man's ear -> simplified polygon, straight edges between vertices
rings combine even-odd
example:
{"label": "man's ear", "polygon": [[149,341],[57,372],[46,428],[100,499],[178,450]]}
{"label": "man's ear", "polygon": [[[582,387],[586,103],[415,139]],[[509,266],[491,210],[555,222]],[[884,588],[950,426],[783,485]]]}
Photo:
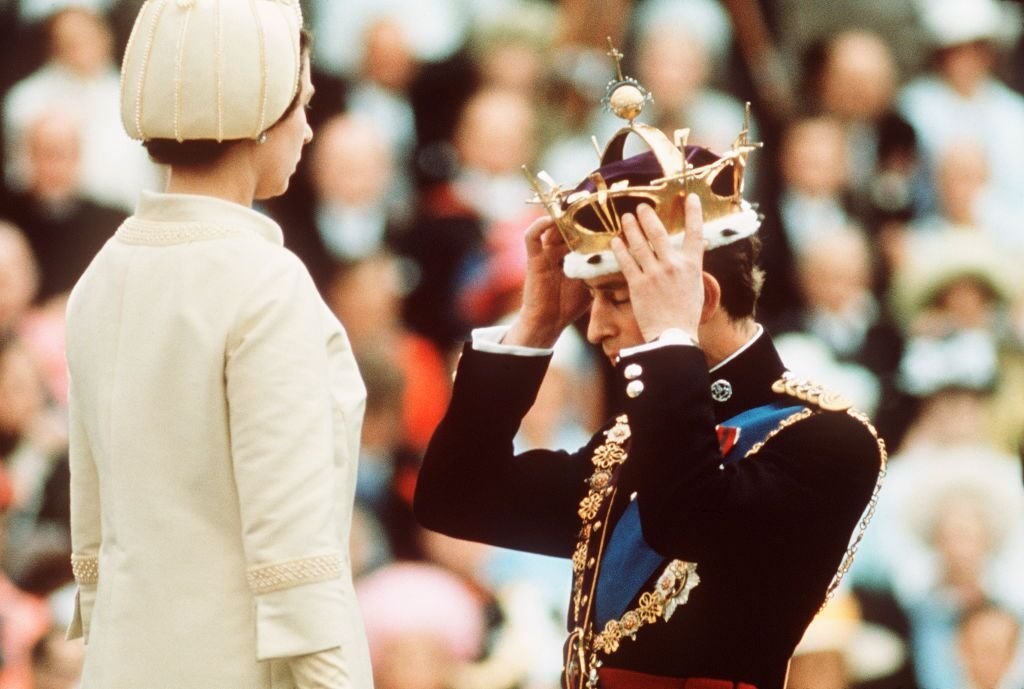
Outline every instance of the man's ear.
{"label": "man's ear", "polygon": [[715,314],[719,310],[721,303],[721,287],[716,278],[707,272],[702,273],[704,293],[704,302],[701,314],[701,324],[707,323]]}

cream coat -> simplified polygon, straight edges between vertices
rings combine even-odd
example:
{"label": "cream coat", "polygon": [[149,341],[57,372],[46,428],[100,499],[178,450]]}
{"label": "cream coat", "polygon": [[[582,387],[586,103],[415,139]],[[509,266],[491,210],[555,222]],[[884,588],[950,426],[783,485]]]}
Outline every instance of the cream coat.
{"label": "cream coat", "polygon": [[351,581],[348,547],[365,392],[344,329],[324,305],[302,263],[282,246],[282,232],[275,223],[248,208],[207,197],[150,193],[97,256],[74,290],[68,306],[67,347],[71,384],[71,473],[73,563],[80,590],[71,636],[83,635],[88,643],[82,689],[290,689],[295,685],[284,659],[340,646],[352,688],[372,687],[367,648]]}

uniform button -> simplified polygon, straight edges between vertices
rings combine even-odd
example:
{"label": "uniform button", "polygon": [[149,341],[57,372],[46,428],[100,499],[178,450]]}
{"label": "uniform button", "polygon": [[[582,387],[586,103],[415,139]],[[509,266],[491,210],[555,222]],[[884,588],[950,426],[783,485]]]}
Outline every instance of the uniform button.
{"label": "uniform button", "polygon": [[634,380],[638,378],[642,375],[643,371],[642,367],[638,364],[634,363],[625,367],[624,371],[624,375],[627,380]]}
{"label": "uniform button", "polygon": [[593,527],[594,531],[599,531],[603,523],[599,520],[594,523]]}
{"label": "uniform button", "polygon": [[626,390],[627,396],[630,398],[637,398],[644,391],[644,385],[642,381],[638,380],[633,380],[627,385]]}

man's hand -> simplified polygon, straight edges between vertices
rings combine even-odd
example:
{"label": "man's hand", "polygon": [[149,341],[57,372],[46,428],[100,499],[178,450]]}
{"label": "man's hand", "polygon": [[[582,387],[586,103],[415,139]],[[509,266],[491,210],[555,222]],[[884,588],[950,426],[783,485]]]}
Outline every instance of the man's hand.
{"label": "man's hand", "polygon": [[653,209],[645,204],[639,206],[636,217],[628,213],[622,217],[623,235],[612,240],[612,248],[629,287],[633,314],[646,341],[652,341],[671,328],[680,328],[693,336],[697,335],[704,303],[704,290],[702,268],[704,248],[701,205],[698,196],[690,194],[685,201],[685,234],[681,250],[672,248],[664,225]]}
{"label": "man's hand", "polygon": [[590,296],[582,281],[567,278],[563,272],[562,260],[569,251],[552,219],[546,215],[531,224],[524,234],[527,251],[527,269],[523,292],[523,300],[518,316],[503,340],[504,344],[544,348],[552,347],[565,327],[581,316],[589,306]]}

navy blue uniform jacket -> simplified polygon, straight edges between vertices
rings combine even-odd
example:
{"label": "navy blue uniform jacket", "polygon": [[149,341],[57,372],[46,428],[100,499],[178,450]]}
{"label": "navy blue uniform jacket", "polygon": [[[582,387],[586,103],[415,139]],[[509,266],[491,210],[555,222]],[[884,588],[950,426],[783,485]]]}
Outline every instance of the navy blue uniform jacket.
{"label": "navy blue uniform jacket", "polygon": [[[640,364],[644,392],[633,398],[621,395],[631,430],[628,458],[619,474],[613,516],[621,515],[635,491],[644,540],[662,556],[698,563],[699,584],[671,619],[646,626],[604,661],[607,666],[672,677],[703,677],[748,682],[762,689],[782,689],[789,657],[821,603],[874,488],[881,464],[881,445],[867,424],[845,412],[822,411],[779,432],[755,455],[723,468],[715,425],[747,409],[777,401],[794,402],[772,392],[772,384],[786,371],[766,332],[739,355],[709,375],[703,352],[694,346],[667,346],[627,357],[616,368],[624,390],[626,364]],[[538,450],[514,455],[513,438],[543,379],[549,359],[478,352],[467,345],[460,362],[450,406],[427,450],[416,493],[415,513],[424,526],[460,538],[560,557],[572,557],[582,523],[576,509],[587,490],[593,450],[605,440],[600,432],[578,453]],[[732,396],[722,403],[712,400],[711,383],[721,379],[732,385]]]}

